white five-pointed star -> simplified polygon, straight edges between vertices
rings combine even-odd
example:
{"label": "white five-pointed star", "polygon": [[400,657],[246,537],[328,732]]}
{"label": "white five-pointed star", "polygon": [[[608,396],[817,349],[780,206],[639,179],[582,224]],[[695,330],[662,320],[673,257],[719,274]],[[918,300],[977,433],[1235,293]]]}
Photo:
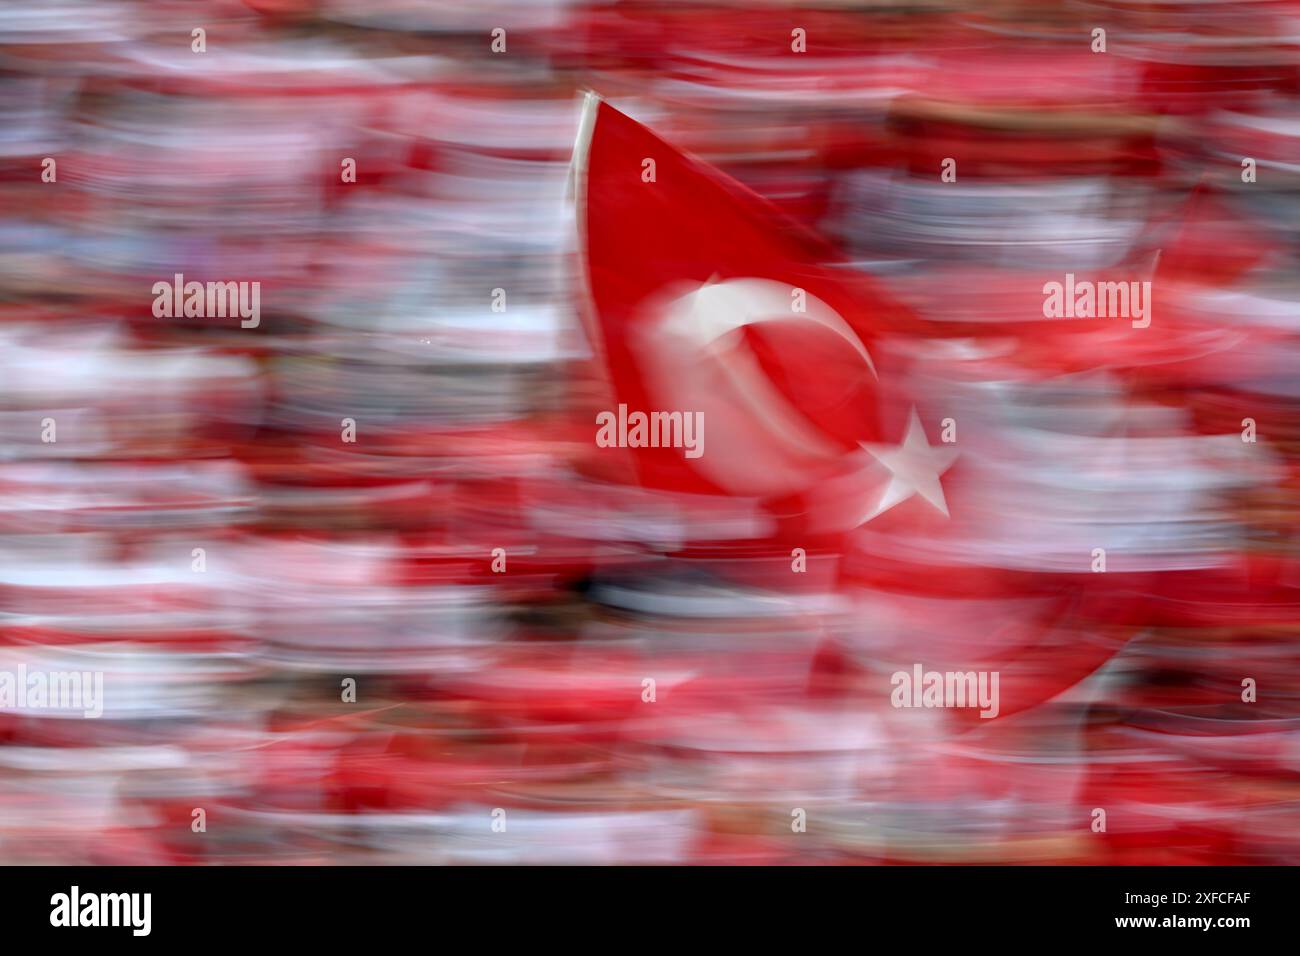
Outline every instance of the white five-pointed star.
{"label": "white five-pointed star", "polygon": [[891,472],[890,481],[874,510],[864,517],[864,521],[868,521],[916,494],[920,495],[946,516],[949,514],[939,477],[950,467],[959,453],[954,449],[930,446],[917,412],[912,408],[908,429],[901,446],[861,443],[862,447]]}

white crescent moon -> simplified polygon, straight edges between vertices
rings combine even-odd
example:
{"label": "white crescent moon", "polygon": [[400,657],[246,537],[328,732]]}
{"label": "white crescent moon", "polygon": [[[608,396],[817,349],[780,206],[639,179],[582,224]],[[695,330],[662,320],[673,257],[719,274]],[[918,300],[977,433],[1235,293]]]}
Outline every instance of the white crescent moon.
{"label": "white crescent moon", "polygon": [[844,458],[844,451],[825,436],[779,392],[750,350],[733,350],[723,355],[715,346],[730,333],[747,325],[790,318],[813,323],[840,335],[876,376],[871,357],[861,340],[835,310],[812,294],[805,293],[805,312],[792,311],[793,285],[772,280],[752,277],[706,283],[655,308],[658,321],[650,324],[641,355],[652,392],[663,410],[702,410],[710,426],[706,453],[694,463],[716,483],[734,493],[764,495],[791,493],[807,486],[817,473]]}

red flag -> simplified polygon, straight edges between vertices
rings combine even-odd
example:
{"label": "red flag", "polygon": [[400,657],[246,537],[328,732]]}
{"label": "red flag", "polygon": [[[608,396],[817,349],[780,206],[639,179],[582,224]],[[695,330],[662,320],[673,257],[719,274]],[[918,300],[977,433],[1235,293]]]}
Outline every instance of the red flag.
{"label": "red flag", "polygon": [[771,204],[713,168],[677,150],[595,96],[589,94],[575,153],[574,186],[589,300],[585,318],[595,349],[605,363],[616,401],[630,414],[655,411],[702,414],[707,452],[692,457],[681,448],[641,448],[634,459],[641,481],[653,487],[775,498],[791,495],[846,470],[846,454],[880,438],[876,396],[878,377],[870,351],[875,331],[906,319],[902,310],[865,276],[848,273],[830,246],[781,214]]}
{"label": "red flag", "polygon": [[[947,668],[1002,668],[1003,714],[1034,705],[1081,679],[1116,651],[1123,638],[1082,641],[1079,635],[1127,604],[1111,593],[1099,602],[1099,578],[1089,572],[1087,548],[1055,573],[1039,573],[980,550],[1008,537],[1000,522],[1017,521],[1003,490],[991,498],[988,470],[965,499],[955,465],[962,447],[941,432],[942,415],[925,408],[912,347],[920,324],[868,277],[848,267],[832,248],[720,171],[677,150],[592,94],[586,104],[572,171],[588,296],[583,317],[619,409],[601,409],[596,420],[614,424],[644,485],[680,491],[703,491],[793,505],[802,529],[840,534],[865,525],[861,533],[831,546],[841,553],[839,584],[848,594],[871,593],[865,608],[876,621],[875,652],[896,632],[898,659]],[[622,432],[636,411],[702,413],[706,428],[701,455],[680,447],[651,447]],[[986,434],[985,446],[1004,439]]]}

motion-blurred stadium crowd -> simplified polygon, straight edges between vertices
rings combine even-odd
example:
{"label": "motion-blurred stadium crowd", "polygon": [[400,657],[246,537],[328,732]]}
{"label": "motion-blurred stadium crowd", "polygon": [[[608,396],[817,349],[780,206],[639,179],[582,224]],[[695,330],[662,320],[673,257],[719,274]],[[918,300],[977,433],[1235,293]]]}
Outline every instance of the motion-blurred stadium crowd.
{"label": "motion-blurred stadium crowd", "polygon": [[[977,2],[757,4],[344,0],[54,1],[0,9],[0,669],[103,673],[104,715],[92,720],[8,703],[0,714],[0,863],[1300,863],[1300,498],[1300,2]],[[599,359],[579,320],[579,246],[566,190],[582,89],[593,89],[673,144],[722,169],[834,244],[935,329],[916,349],[916,386],[1026,439],[971,473],[982,492],[980,566],[1048,570],[1069,550],[1087,571],[1094,520],[1111,531],[1112,572],[1140,572],[1120,620],[1073,615],[1040,679],[1050,684],[1084,644],[1105,647],[1101,669],[1051,686],[1038,706],[981,727],[890,707],[888,674],[967,630],[998,636],[1026,619],[1017,593],[977,592],[959,611],[878,588],[867,543],[808,549],[807,572],[791,575],[790,549],[769,547],[773,515],[760,501],[648,491],[593,443],[592,409],[609,407]],[[1003,357],[1025,345],[1002,322],[1041,315],[1043,282],[1123,263],[1164,279],[1149,348],[1120,362],[1091,339],[1077,353],[1044,355],[1033,375]],[[154,317],[152,285],[185,279],[261,282],[261,322]],[[1133,440],[1086,472],[1059,473],[1052,442],[1122,430]],[[1258,702],[1241,702],[1245,677],[1258,681]],[[1259,442],[1242,443],[1243,418],[1257,422]]]}

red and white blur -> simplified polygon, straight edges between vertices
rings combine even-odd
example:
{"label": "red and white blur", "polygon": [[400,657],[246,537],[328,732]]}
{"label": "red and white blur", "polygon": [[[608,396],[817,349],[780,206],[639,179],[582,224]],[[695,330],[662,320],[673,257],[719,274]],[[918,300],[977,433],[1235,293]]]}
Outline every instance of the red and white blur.
{"label": "red and white blur", "polygon": [[383,865],[1300,864],[1300,3],[1295,0],[729,3],[548,0],[51,0],[0,7],[0,864]]}

